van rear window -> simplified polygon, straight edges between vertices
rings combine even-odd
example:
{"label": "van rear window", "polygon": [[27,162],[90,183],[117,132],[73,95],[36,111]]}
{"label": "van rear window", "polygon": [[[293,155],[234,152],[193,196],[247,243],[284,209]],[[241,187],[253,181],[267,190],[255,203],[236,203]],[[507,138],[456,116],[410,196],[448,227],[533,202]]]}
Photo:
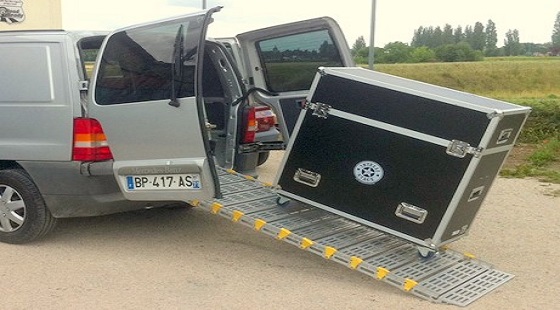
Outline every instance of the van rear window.
{"label": "van rear window", "polygon": [[[105,105],[149,101],[167,99],[171,98],[173,64],[174,60],[173,53],[179,26],[176,22],[170,25],[157,25],[118,32],[111,36],[108,41],[99,65],[99,71],[96,83],[95,99],[98,104]],[[198,35],[188,40],[184,40],[185,44],[183,48],[185,57],[183,62],[182,77],[174,76],[176,85],[177,97],[189,97],[194,96],[194,83],[195,65],[198,42]],[[187,27],[184,36],[188,38],[192,37]]]}

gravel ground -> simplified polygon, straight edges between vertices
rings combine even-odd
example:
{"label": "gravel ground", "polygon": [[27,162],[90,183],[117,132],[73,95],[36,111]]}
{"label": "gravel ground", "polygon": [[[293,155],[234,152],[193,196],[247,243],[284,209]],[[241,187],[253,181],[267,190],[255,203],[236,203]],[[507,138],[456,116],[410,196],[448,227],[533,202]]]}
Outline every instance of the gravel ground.
{"label": "gravel ground", "polygon": [[[148,210],[100,217],[63,220],[51,235],[40,241],[25,245],[0,244],[0,266],[1,309],[262,309],[358,309],[375,308],[398,309],[449,309],[458,307],[430,303],[340,265],[253,231],[244,226],[195,208],[191,210]],[[555,309],[560,303],[560,293],[555,283],[560,271],[558,260],[560,256],[560,199],[552,194],[560,192],[560,185],[542,183],[531,179],[500,179],[496,182],[474,224],[469,235],[451,245],[455,251],[473,253],[479,258],[494,265],[500,270],[517,275],[514,279],[470,305],[468,309]],[[259,172],[265,180],[272,181],[282,153],[276,153]]]}

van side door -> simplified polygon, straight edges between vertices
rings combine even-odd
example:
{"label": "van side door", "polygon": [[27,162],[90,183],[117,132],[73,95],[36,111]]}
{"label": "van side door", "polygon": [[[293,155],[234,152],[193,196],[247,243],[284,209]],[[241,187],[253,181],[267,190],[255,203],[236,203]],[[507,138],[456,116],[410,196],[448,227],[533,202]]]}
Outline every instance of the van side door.
{"label": "van side door", "polygon": [[248,88],[255,87],[265,89],[276,96],[257,91],[255,96],[257,100],[274,108],[277,115],[284,141],[288,141],[304,101],[318,68],[322,66],[340,67],[345,66],[354,66],[348,45],[340,27],[331,17],[321,17],[252,31],[237,35],[237,39],[240,45],[244,61],[245,74],[249,84]]}
{"label": "van side door", "polygon": [[207,11],[122,29],[111,33],[105,40],[98,57],[90,94],[89,116],[98,120],[101,124],[114,157],[114,174],[126,198],[132,200],[183,200],[206,199],[219,195],[219,187],[206,129],[200,81],[206,31],[212,14],[221,8],[215,8]]}

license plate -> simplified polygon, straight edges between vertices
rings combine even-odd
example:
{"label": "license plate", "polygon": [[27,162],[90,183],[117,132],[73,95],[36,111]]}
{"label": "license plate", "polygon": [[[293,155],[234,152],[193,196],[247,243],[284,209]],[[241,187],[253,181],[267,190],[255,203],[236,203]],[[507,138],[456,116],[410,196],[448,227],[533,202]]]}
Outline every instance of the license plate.
{"label": "license plate", "polygon": [[175,174],[171,175],[142,175],[126,176],[126,182],[128,190],[169,190],[192,189],[201,189],[202,187],[199,174]]}

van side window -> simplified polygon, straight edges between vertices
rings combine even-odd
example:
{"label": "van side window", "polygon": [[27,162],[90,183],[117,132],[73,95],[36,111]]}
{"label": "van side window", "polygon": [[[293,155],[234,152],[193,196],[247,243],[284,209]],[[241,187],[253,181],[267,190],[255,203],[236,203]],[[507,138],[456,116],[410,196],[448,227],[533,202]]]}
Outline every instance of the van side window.
{"label": "van side window", "polygon": [[[96,83],[95,100],[99,105],[105,105],[168,99],[171,95],[172,70],[174,46],[179,26],[175,23],[170,25],[162,25],[150,26],[118,32],[111,36],[108,41],[99,64],[99,71]],[[194,87],[196,58],[198,42],[198,37],[191,34],[188,25],[190,23],[185,23],[183,54],[183,77],[174,76],[180,81],[177,91],[179,97],[194,97]]]}
{"label": "van side window", "polygon": [[310,87],[319,66],[343,66],[337,47],[334,43],[327,29],[316,31],[303,33],[269,39],[257,42],[257,46],[260,56],[268,89],[275,92],[280,92],[304,90],[308,90]]}

